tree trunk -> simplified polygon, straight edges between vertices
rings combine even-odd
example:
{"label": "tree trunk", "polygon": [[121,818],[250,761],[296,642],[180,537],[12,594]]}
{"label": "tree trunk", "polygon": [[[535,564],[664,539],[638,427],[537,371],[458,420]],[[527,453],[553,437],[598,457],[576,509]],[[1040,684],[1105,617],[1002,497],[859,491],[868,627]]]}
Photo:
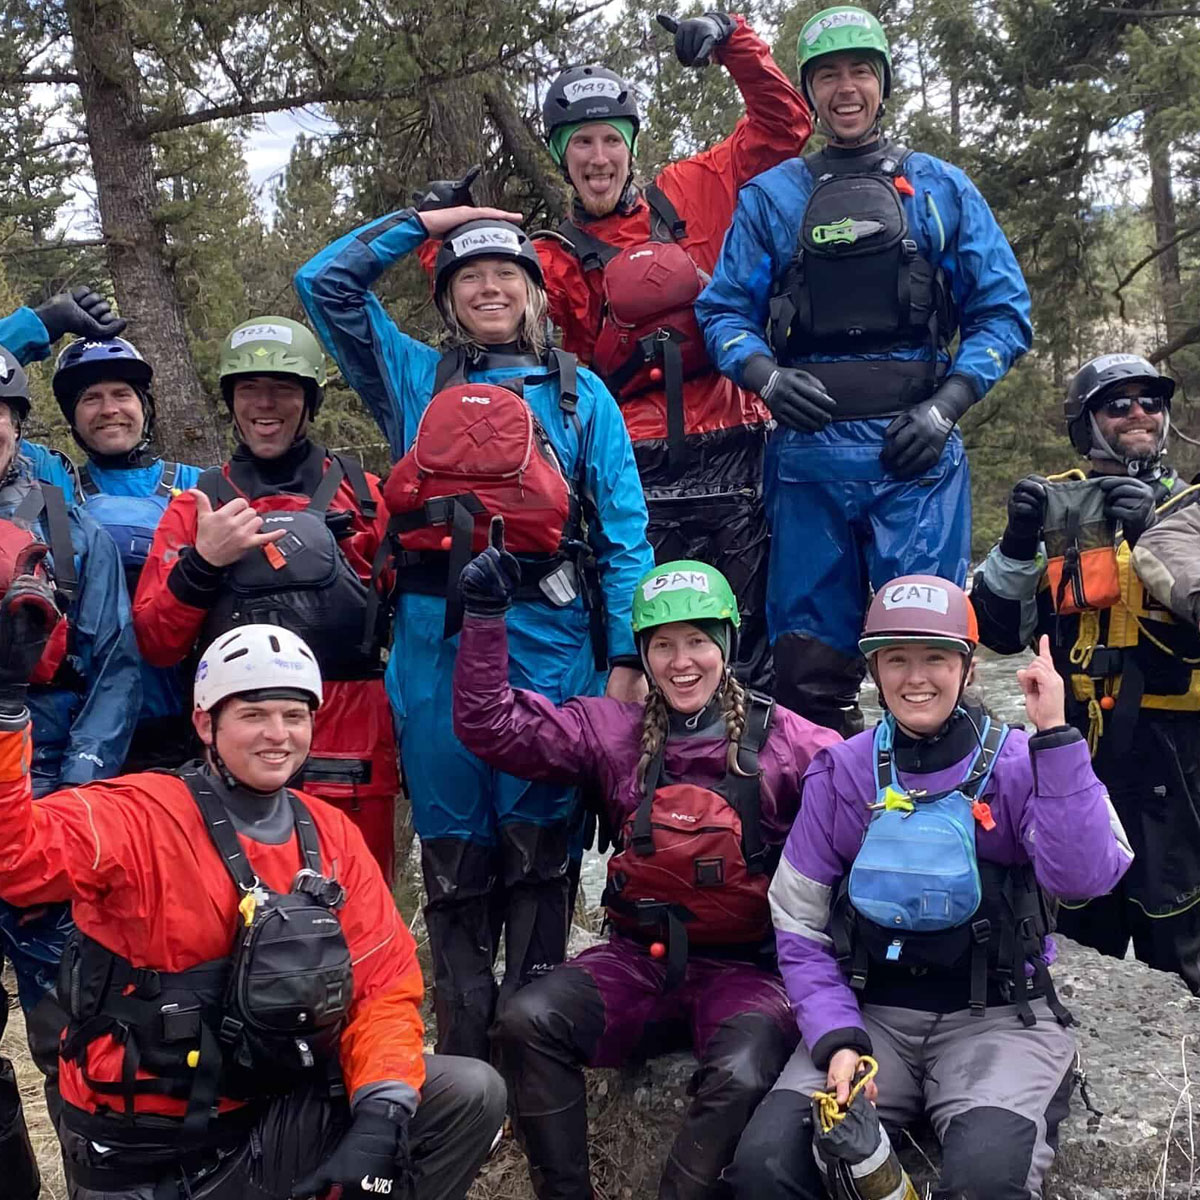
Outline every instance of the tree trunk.
{"label": "tree trunk", "polygon": [[157,443],[165,456],[205,466],[224,459],[225,449],[191,357],[183,309],[167,264],[165,236],[155,217],[158,201],[150,140],[136,131],[143,117],[139,75],[125,0],[68,0],[66,7],[72,33],[102,228],[108,241],[107,257],[121,313],[129,322],[129,335],[154,368],[158,418]]}
{"label": "tree trunk", "polygon": [[[1165,246],[1176,238],[1178,232],[1170,156],[1170,142],[1156,127],[1155,114],[1148,110],[1145,115],[1144,143],[1149,162],[1151,187],[1150,192],[1154,224],[1154,245]],[[1173,245],[1157,257],[1157,268],[1167,344],[1174,343],[1186,326],[1178,245]]]}

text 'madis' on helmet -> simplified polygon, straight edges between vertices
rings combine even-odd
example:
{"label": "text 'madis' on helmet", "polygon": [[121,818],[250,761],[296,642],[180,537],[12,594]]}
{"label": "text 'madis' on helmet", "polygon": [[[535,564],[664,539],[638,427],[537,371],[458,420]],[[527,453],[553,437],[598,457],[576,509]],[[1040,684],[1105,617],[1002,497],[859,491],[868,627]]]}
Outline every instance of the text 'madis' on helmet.
{"label": "text 'madis' on helmet", "polygon": [[232,410],[233,384],[239,376],[266,375],[290,376],[299,380],[304,387],[310,418],[320,409],[327,376],[325,355],[316,337],[305,325],[285,317],[266,315],[243,322],[234,328],[222,343],[219,358],[219,377],[224,401]]}
{"label": "text 'madis' on helmet", "polygon": [[[1111,353],[1095,357],[1084,364],[1071,380],[1064,401],[1064,416],[1067,433],[1076,451],[1084,457],[1125,461],[1134,474],[1156,469],[1166,446],[1169,428],[1170,405],[1175,389],[1174,380],[1160,374],[1154,366],[1142,356],[1128,353]],[[1152,461],[1130,462],[1108,445],[1096,425],[1092,414],[1117,388],[1136,383],[1139,394],[1163,399],[1166,407],[1159,443]]]}
{"label": "text 'madis' on helmet", "polygon": [[471,260],[485,258],[509,259],[519,264],[539,287],[544,285],[544,275],[535,247],[527,234],[517,226],[508,222],[492,219],[475,219],[453,228],[445,233],[435,261],[434,274],[434,296],[439,302],[446,291],[455,272]]}

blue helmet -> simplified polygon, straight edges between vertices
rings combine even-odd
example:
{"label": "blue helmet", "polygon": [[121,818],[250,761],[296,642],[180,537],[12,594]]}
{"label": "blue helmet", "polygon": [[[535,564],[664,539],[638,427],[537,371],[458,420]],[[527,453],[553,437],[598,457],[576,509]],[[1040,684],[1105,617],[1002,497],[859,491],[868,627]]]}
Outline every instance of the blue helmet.
{"label": "blue helmet", "polygon": [[147,412],[148,425],[153,412],[153,402],[149,392],[154,370],[131,342],[119,337],[99,340],[77,339],[66,346],[58,356],[52,382],[53,390],[60,408],[69,423],[73,425],[75,405],[81,392],[94,383],[106,380],[128,381],[142,396]]}

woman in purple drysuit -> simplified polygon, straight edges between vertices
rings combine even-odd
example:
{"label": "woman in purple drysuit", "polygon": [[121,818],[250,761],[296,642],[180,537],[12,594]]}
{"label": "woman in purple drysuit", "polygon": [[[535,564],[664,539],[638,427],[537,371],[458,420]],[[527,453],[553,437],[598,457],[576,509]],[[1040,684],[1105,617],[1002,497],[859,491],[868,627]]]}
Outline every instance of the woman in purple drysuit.
{"label": "woman in purple drysuit", "polygon": [[[934,576],[905,576],[876,593],[860,643],[887,711],[880,726],[820,753],[805,776],[804,802],[770,889],[780,966],[803,1041],[747,1128],[727,1177],[737,1198],[818,1200],[826,1194],[814,1157],[810,1095],[833,1089],[845,1103],[861,1054],[875,1057],[879,1073],[867,1089],[884,1124],[903,1128],[926,1116],[942,1144],[943,1164],[935,1199],[1033,1200],[1039,1196],[1074,1080],[1075,1041],[1046,969],[1054,956],[1050,897],[1082,899],[1106,893],[1128,868],[1133,856],[1106,791],[1092,772],[1086,742],[1064,719],[1064,690],[1043,637],[1039,655],[1017,675],[1034,735],[1012,728],[1003,739],[981,711],[960,704],[978,635],[975,614],[962,589]],[[934,865],[921,874],[901,872],[899,850],[866,836],[875,811],[894,833],[922,801],[931,807],[945,797],[958,806],[969,863],[968,824],[983,898],[968,920],[937,932],[910,933],[870,921],[863,910],[889,887],[926,913],[949,893],[932,890],[946,881]],[[864,868],[849,878],[856,858]]]}
{"label": "woman in purple drysuit", "polygon": [[[670,1200],[699,1200],[723,1194],[719,1176],[730,1161],[744,1125],[796,1045],[796,1031],[773,959],[766,884],[799,803],[801,778],[815,752],[838,741],[837,735],[744,690],[729,670],[739,618],[732,589],[717,570],[692,560],[662,565],[642,578],[635,593],[632,624],[652,691],[644,704],[577,696],[559,707],[541,695],[509,686],[505,614],[520,573],[499,541],[470,563],[460,577],[465,614],[454,679],[454,731],[468,748],[498,770],[532,779],[588,785],[603,796],[605,815],[622,851],[611,860],[605,901],[618,928],[608,939],[524,986],[500,1013],[492,1035],[539,1200],[585,1200],[591,1196],[583,1066],[620,1066],[635,1055],[691,1046],[701,1064],[692,1081],[693,1099],[663,1172],[659,1195]],[[634,814],[647,812],[644,844]],[[733,833],[722,832],[735,812],[740,820]]]}

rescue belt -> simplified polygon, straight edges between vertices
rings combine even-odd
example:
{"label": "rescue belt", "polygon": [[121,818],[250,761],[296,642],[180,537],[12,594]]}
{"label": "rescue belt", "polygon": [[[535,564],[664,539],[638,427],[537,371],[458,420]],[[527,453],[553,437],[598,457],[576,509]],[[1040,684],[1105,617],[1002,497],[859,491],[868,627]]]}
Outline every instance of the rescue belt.
{"label": "rescue belt", "polygon": [[664,945],[667,962],[666,988],[670,989],[682,981],[691,944],[704,946],[706,954],[734,951],[739,957],[758,949],[771,932],[767,892],[776,860],[762,837],[759,755],[769,733],[774,712],[774,700],[754,692],[747,692],[743,733],[738,741],[736,770],[727,770],[723,782],[712,788],[694,784],[663,782],[666,742],[648,763],[639,806],[623,826],[620,850],[608,859],[608,880],[602,900],[615,927],[628,935]]}
{"label": "rescue belt", "polygon": [[[915,195],[902,170],[912,151],[897,144],[866,160],[831,158],[822,151],[804,159],[814,183],[802,220],[796,251],[769,303],[768,337],[777,361],[786,366],[801,366],[821,380],[838,401],[837,420],[894,415],[931,396],[941,377],[940,351],[947,347],[958,324],[944,273],[922,256],[910,230],[902,195]],[[927,361],[886,357],[890,352],[927,346]],[[813,354],[856,356],[835,361],[813,361]]]}
{"label": "rescue belt", "polygon": [[[1088,747],[1094,757],[1107,730],[1115,754],[1125,753],[1131,742],[1140,709],[1200,713],[1200,656],[1186,656],[1170,644],[1171,634],[1182,626],[1170,610],[1153,599],[1133,569],[1131,546],[1121,537],[1115,549],[1120,598],[1108,608],[1086,608],[1078,614],[1078,631],[1067,658],[1073,669],[1068,676],[1074,699],[1088,708]],[[1145,675],[1136,648],[1143,641],[1172,659],[1179,669],[1181,686],[1178,692],[1147,691]],[[1160,517],[1185,500],[1194,501],[1200,496],[1200,485],[1192,485],[1165,500],[1155,511]],[[1056,643],[1061,637],[1061,630],[1056,626]]]}
{"label": "rescue belt", "polygon": [[[492,515],[506,517],[506,544],[518,557],[523,575],[515,599],[566,607],[580,595],[589,614],[590,636],[597,670],[608,667],[604,605],[596,562],[586,536],[596,510],[586,483],[587,448],[579,415],[576,356],[551,347],[539,371],[493,384],[467,380],[466,369],[485,370],[512,364],[513,356],[471,355],[461,347],[443,356],[435,375],[434,396],[425,411],[412,446],[394,466],[383,489],[391,515],[387,531],[397,590],[445,597],[444,638],[453,637],[461,628],[463,612],[458,579],[472,556],[486,545]],[[559,456],[523,394],[525,388],[558,378],[558,408],[579,438],[578,465],[573,479],[565,474]],[[505,455],[492,453],[500,439],[512,434],[517,423],[527,430],[528,444],[516,471],[496,461],[480,466],[474,482],[469,475],[473,446],[492,460]],[[478,403],[480,418],[463,427],[462,412]],[[541,510],[530,502],[534,495],[547,507]]]}
{"label": "rescue belt", "polygon": [[[328,466],[305,508],[298,511],[263,511],[263,531],[284,527],[288,532],[284,538],[245,555],[228,570],[226,585],[204,621],[204,644],[237,625],[266,622],[290,628],[312,647],[325,680],[360,680],[380,675],[391,626],[388,612],[377,583],[386,563],[386,538],[377,551],[369,584],[363,583],[342,552],[331,523],[339,518],[328,510],[344,479],[350,482],[359,514],[370,523],[378,510],[361,465],[355,458],[331,453]],[[216,508],[241,496],[220,467],[204,471],[196,485]]]}
{"label": "rescue belt", "polygon": [[985,719],[978,749],[960,786],[933,795],[897,789],[892,746],[893,719],[884,717],[875,734],[876,803],[863,842],[832,906],[831,934],[838,963],[855,991],[865,989],[871,961],[915,968],[953,968],[969,954],[969,1005],[973,1016],[984,1015],[990,978],[1006,1002],[1013,1003],[1024,1026],[1037,1023],[1028,1001],[1044,996],[1061,1025],[1073,1020],[1057,998],[1044,958],[1044,937],[1052,930],[1052,917],[1031,865],[1005,866],[977,858],[974,823],[994,828],[989,806],[980,800],[1008,731],[1003,723]]}
{"label": "rescue belt", "polygon": [[569,218],[562,221],[557,231],[570,245],[585,272],[603,271],[603,313],[591,364],[617,399],[622,402],[661,386],[666,398],[668,465],[674,470],[682,469],[687,457],[683,387],[684,380],[713,370],[692,307],[708,280],[681,245],[687,227],[661,188],[652,183],[641,191],[650,209],[650,241],[621,249],[601,240]]}
{"label": "rescue belt", "polygon": [[[288,792],[303,864],[288,894],[269,893],[251,870],[229,817],[202,770],[190,765],[177,773],[191,791],[213,842],[240,896],[238,927],[231,955],[174,973],[136,966],[76,929],[67,945],[59,970],[58,995],[69,1019],[60,1050],[62,1060],[76,1063],[92,1092],[119,1100],[122,1112],[92,1114],[69,1105],[63,1110],[66,1123],[82,1135],[105,1143],[125,1138],[144,1145],[150,1130],[163,1130],[184,1149],[211,1143],[219,1098],[248,1099],[295,1087],[302,1078],[322,1078],[334,1093],[342,1089],[336,1051],[352,998],[352,965],[340,923],[329,915],[345,898],[341,886],[323,876],[316,830],[307,808],[296,793]],[[88,1072],[88,1048],[107,1035],[124,1048],[120,1081],[95,1080]],[[182,1121],[136,1111],[134,1101],[149,1095],[188,1101]]]}

